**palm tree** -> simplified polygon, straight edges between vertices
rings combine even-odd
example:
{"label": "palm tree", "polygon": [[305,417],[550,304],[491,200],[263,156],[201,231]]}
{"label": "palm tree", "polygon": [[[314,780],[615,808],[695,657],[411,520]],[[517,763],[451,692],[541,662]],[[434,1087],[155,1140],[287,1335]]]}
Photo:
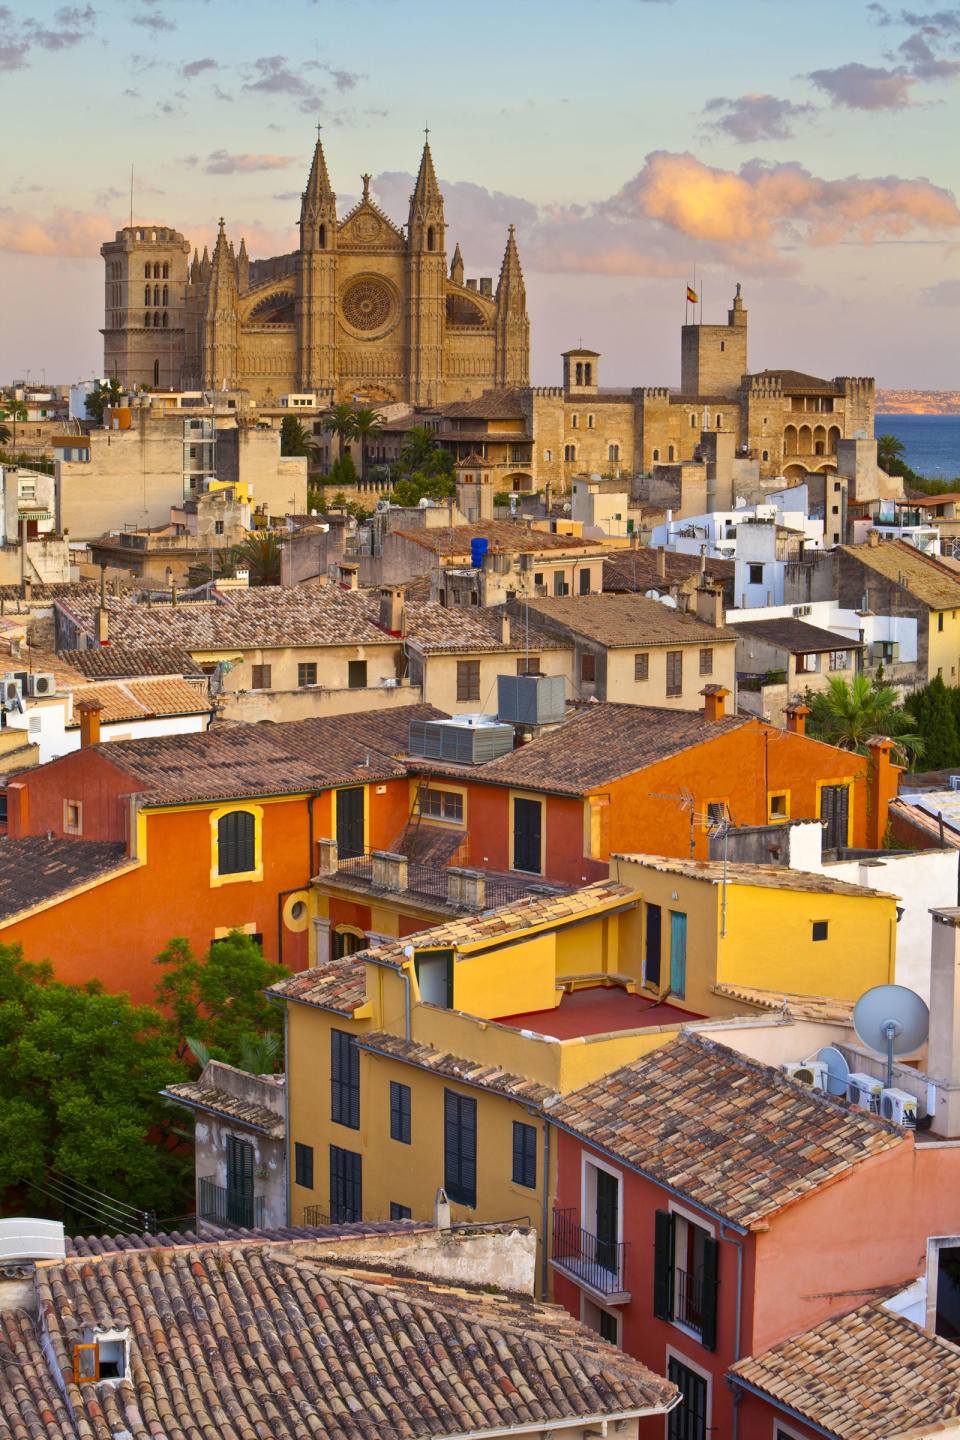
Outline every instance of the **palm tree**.
{"label": "palm tree", "polygon": [[11,432],[10,427],[0,421],[0,446],[4,446],[10,442],[11,438]]}
{"label": "palm tree", "polygon": [[[239,1069],[251,1074],[273,1074],[280,1046],[280,1036],[276,1034],[255,1035],[245,1031],[240,1038],[236,1054],[227,1061]],[[217,1058],[208,1046],[198,1038],[186,1036],[187,1044],[202,1070],[211,1059]]]}
{"label": "palm tree", "polygon": [[361,465],[360,474],[362,479],[366,469],[366,451],[368,442],[381,434],[384,427],[383,418],[376,409],[368,407],[359,407],[353,413],[353,436],[361,442]]}
{"label": "palm tree", "polygon": [[807,733],[839,748],[868,755],[867,742],[874,736],[881,735],[890,737],[904,758],[921,753],[924,745],[917,735],[906,733],[915,728],[915,720],[898,706],[896,692],[890,685],[875,686],[865,674],[859,674],[849,684],[840,677],[831,678],[828,690],[807,697],[812,711]]}
{"label": "palm tree", "polygon": [[355,438],[354,413],[350,406],[344,402],[335,406],[329,414],[322,420],[323,430],[337,434],[339,441],[339,455],[342,459],[345,441]]}
{"label": "palm tree", "polygon": [[233,548],[234,560],[236,565],[249,570],[249,583],[253,586],[279,585],[281,580],[281,549],[276,534],[270,531],[258,531],[250,534],[243,543]]}
{"label": "palm tree", "polygon": [[896,436],[892,434],[884,434],[877,438],[878,464],[890,474],[891,463],[895,461],[902,461],[906,453],[906,448],[903,442]]}
{"label": "palm tree", "polygon": [[15,456],[16,446],[16,427],[18,421],[23,422],[28,418],[27,408],[20,401],[2,401],[3,407],[0,411],[0,416],[3,420],[10,419],[12,423],[12,438],[10,428],[4,424],[0,426],[0,443],[5,444],[12,440],[12,451]]}
{"label": "palm tree", "polygon": [[427,426],[414,426],[408,433],[407,438],[400,455],[400,462],[403,473],[408,475],[423,468],[437,450],[437,443],[433,433]]}

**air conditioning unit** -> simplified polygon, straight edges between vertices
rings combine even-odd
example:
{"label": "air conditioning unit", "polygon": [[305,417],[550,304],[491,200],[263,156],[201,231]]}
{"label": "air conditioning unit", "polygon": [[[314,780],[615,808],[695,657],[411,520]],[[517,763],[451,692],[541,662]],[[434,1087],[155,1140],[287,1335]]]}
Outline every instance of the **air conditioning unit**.
{"label": "air conditioning unit", "polygon": [[881,1093],[883,1089],[883,1080],[863,1072],[852,1072],[847,1079],[847,1097],[852,1105],[879,1115]]}
{"label": "air conditioning unit", "polygon": [[817,1060],[806,1062],[787,1063],[783,1068],[787,1076],[799,1082],[818,1090],[826,1090],[827,1086],[828,1067],[825,1062]]}
{"label": "air conditioning unit", "polygon": [[8,672],[3,679],[3,707],[8,710],[22,708],[21,699],[22,693],[21,682]]}
{"label": "air conditioning unit", "polygon": [[38,698],[56,694],[56,683],[54,674],[49,672],[37,672],[28,675],[27,682],[27,695]]}
{"label": "air conditioning unit", "polygon": [[881,1107],[880,1112],[883,1118],[905,1127],[916,1129],[918,1105],[916,1097],[899,1089],[891,1088],[884,1088],[881,1093]]}
{"label": "air conditioning unit", "polygon": [[812,607],[809,605],[800,605],[792,607],[792,614],[794,618],[799,618],[810,615],[812,612]]}

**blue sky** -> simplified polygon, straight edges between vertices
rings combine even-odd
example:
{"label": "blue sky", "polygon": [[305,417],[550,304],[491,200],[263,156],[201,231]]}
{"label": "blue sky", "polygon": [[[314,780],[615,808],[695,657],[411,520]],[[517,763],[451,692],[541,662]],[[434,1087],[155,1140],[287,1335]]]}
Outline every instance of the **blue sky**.
{"label": "blue sky", "polygon": [[319,119],[334,187],[346,210],[368,169],[375,196],[401,221],[427,123],[446,199],[449,249],[460,240],[468,274],[497,274],[508,222],[516,223],[532,319],[534,380],[557,382],[560,350],[579,337],[602,352],[601,383],[677,383],[684,286],[696,263],[706,319],[721,319],[738,279],[751,317],[750,368],[786,364],[820,373],[872,373],[886,386],[960,387],[955,336],[960,313],[960,181],[955,137],[960,133],[960,6],[905,8],[875,3],[702,0],[491,0],[481,9],[439,0],[302,0],[275,9],[179,0],[115,0],[101,4],[37,4],[27,18],[0,3],[0,97],[7,135],[0,174],[0,381],[24,375],[67,381],[99,370],[102,276],[98,245],[128,218],[130,165],[135,171],[134,216],[173,224],[202,248],[221,214],[255,257],[289,248]]}

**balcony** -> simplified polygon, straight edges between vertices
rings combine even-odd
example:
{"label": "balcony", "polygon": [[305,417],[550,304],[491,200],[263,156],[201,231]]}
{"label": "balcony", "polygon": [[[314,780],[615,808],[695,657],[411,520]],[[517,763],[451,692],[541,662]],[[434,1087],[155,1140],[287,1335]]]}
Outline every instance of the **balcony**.
{"label": "balcony", "polygon": [[703,1271],[689,1272],[679,1269],[675,1270],[675,1289],[674,1320],[701,1336],[703,1329]]}
{"label": "balcony", "polygon": [[621,1305],[629,1303],[631,1297],[624,1284],[624,1268],[626,1244],[606,1241],[575,1223],[573,1210],[555,1210],[554,1215],[551,1263],[556,1270],[570,1278],[605,1304]]}
{"label": "balcony", "polygon": [[209,1177],[200,1177],[198,1181],[198,1218],[218,1226],[259,1229],[263,1227],[264,1201],[263,1196],[250,1195],[218,1185]]}
{"label": "balcony", "polygon": [[324,1227],[330,1225],[330,1218],[329,1213],[325,1212],[320,1206],[314,1205],[304,1207],[303,1213],[302,1224],[307,1227]]}

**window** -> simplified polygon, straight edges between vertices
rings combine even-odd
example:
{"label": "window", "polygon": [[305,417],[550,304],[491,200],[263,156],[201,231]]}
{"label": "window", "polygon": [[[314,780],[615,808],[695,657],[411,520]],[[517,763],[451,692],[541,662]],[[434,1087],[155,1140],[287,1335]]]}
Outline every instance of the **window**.
{"label": "window", "polygon": [[395,1221],[408,1220],[412,1218],[410,1207],[393,1202],[390,1202],[390,1220]]}
{"label": "window", "polygon": [[697,417],[695,413],[690,413],[690,428],[696,428],[697,422]]}
{"label": "window", "polygon": [[576,460],[575,445],[566,445],[564,448],[564,460],[567,462],[572,462]]}
{"label": "window", "polygon": [[542,801],[515,796],[513,803],[513,869],[540,875],[542,866]]}
{"label": "window", "polygon": [[768,461],[769,457],[769,452],[766,450],[762,450],[762,461]]}
{"label": "window", "polygon": [[5,788],[0,793],[0,824],[6,824],[8,817],[8,794]]}
{"label": "window", "polygon": [[151,277],[151,267],[149,263],[145,264],[144,271],[145,278],[148,279]]}
{"label": "window", "polygon": [[329,1149],[330,1153],[330,1219],[332,1224],[356,1223],[362,1219],[362,1158],[360,1154],[331,1145]]}
{"label": "window", "polygon": [[316,662],[300,662],[297,667],[298,681],[298,687],[316,686],[317,681],[317,666]]}
{"label": "window", "polygon": [[590,571],[587,569],[581,569],[579,573],[579,593],[583,596],[591,593],[591,582]]}
{"label": "window", "polygon": [[440,1008],[452,1008],[453,1000],[453,949],[417,951],[415,962],[416,977],[422,1001]]}
{"label": "window", "polygon": [[578,428],[578,417],[575,413],[571,418],[571,428]]}
{"label": "window", "polygon": [[619,444],[610,444],[608,447],[608,460],[611,462],[619,462]]}
{"label": "window", "polygon": [[409,1086],[402,1083],[390,1081],[390,1139],[409,1145],[411,1141],[411,1090]]}
{"label": "window", "polygon": [[847,784],[834,786],[822,786],[820,793],[820,812],[819,817],[824,823],[823,846],[824,850],[835,850],[846,846],[848,842],[849,790]]}
{"label": "window", "polygon": [[829,658],[829,667],[830,671],[841,670],[848,668],[848,652],[841,650],[830,652]]}
{"label": "window", "polygon": [[595,1304],[583,1296],[583,1321],[606,1341],[611,1344],[619,1345],[619,1322],[616,1314]]}
{"label": "window", "polygon": [[635,654],[634,665],[634,677],[636,682],[642,682],[648,680],[649,676],[649,654],[645,652]]}
{"label": "window", "polygon": [[82,802],[68,799],[63,801],[63,829],[65,834],[78,835],[82,833]]}
{"label": "window", "polygon": [[828,921],[823,920],[812,922],[812,940],[816,942],[822,941],[826,941],[828,937]]}
{"label": "window", "polygon": [[938,631],[943,631],[944,625],[944,613],[940,612],[937,617],[938,621]]}
{"label": "window", "polygon": [[162,267],[162,278],[167,279],[169,278],[169,263],[164,263]]}
{"label": "window", "polygon": [[596,657],[591,654],[582,654],[580,657],[580,677],[581,683],[595,683],[596,679]]}
{"label": "window", "polygon": [[360,1118],[359,1054],[356,1035],[334,1029],[331,1033],[331,1118],[333,1122],[355,1129],[359,1128]]}
{"label": "window", "polygon": [[463,796],[457,792],[427,789],[421,792],[419,807],[420,814],[433,818],[455,823],[462,823],[464,813]]}
{"label": "window", "polygon": [[348,688],[367,688],[367,662],[363,660],[348,661]]}
{"label": "window", "polygon": [[515,1121],[513,1125],[513,1148],[512,1177],[513,1183],[531,1189],[536,1189],[536,1161],[537,1131],[535,1126]]}
{"label": "window", "polygon": [[723,801],[717,802],[709,802],[707,806],[707,813],[709,822],[713,824],[719,824],[726,821],[729,817],[727,804]]}
{"label": "window", "polygon": [[652,462],[659,462],[660,457],[658,448],[652,451]]}
{"label": "window", "polygon": [[333,934],[333,958],[338,959],[350,955],[367,948],[368,942],[366,935],[354,930],[348,929],[337,929]]}
{"label": "window", "polygon": [[214,523],[214,533],[221,536],[224,532],[224,521],[220,520],[216,520]]}
{"label": "window", "polygon": [[788,792],[780,792],[769,795],[769,820],[774,821],[779,821],[787,819],[789,815]]}
{"label": "window", "polygon": [[666,656],[666,696],[682,696],[682,664],[683,656],[682,651],[667,651]]}
{"label": "window", "polygon": [[544,449],[544,460],[549,463],[552,459],[552,451],[549,449]]}
{"label": "window", "polygon": [[748,583],[752,585],[761,585],[763,582],[763,572],[764,568],[762,564],[754,563],[750,563],[748,567],[749,574]]}
{"label": "window", "polygon": [[544,583],[544,572],[534,572],[534,584],[541,587]]}
{"label": "window", "polygon": [[516,664],[516,669],[517,675],[538,675],[541,673],[540,664],[540,657],[533,656],[525,658],[523,657],[518,658]]}
{"label": "window", "polygon": [[312,1190],[314,1181],[314,1153],[313,1148],[296,1141],[295,1146],[295,1183],[305,1188]]}
{"label": "window", "polygon": [[255,690],[267,690],[271,688],[271,667],[269,664],[252,665],[252,673],[251,688]]}
{"label": "window", "polygon": [[645,907],[645,944],[644,977],[645,983],[659,987],[661,972],[661,906],[647,903]]}
{"label": "window", "polygon": [[668,447],[668,462],[674,462],[674,448],[672,445]]}
{"label": "window", "polygon": [[476,1206],[476,1169],[477,1151],[476,1100],[445,1089],[444,1094],[444,1188],[450,1201],[472,1208]]}
{"label": "window", "polygon": [[701,648],[699,654],[699,675],[704,676],[713,674],[713,653],[711,648]]}
{"label": "window", "polygon": [[457,701],[480,701],[480,662],[476,660],[457,661]]}
{"label": "window", "polygon": [[254,1198],[253,1173],[254,1167],[254,1147],[250,1142],[227,1135],[226,1140],[226,1206],[228,1223],[249,1228],[253,1224]]}
{"label": "window", "polygon": [[256,817],[248,811],[232,811],[220,817],[217,830],[217,871],[219,875],[247,873],[256,870]]}
{"label": "window", "polygon": [[569,587],[566,580],[565,573],[558,569],[553,572],[553,594],[560,597],[565,596],[569,593]]}
{"label": "window", "polygon": [[670,1356],[667,1369],[668,1379],[678,1386],[682,1397],[680,1404],[670,1411],[667,1418],[667,1440],[707,1440],[707,1378]]}
{"label": "window", "polygon": [[145,306],[150,306],[152,295],[150,286],[145,286],[144,293],[144,302]]}
{"label": "window", "polygon": [[655,1219],[654,1273],[654,1317],[680,1325],[697,1336],[706,1349],[716,1349],[716,1324],[718,1272],[718,1248],[716,1240],[709,1232],[684,1216],[673,1212],[657,1211]]}
{"label": "window", "polygon": [[361,786],[339,788],[336,793],[336,839],[339,859],[362,855],[365,850],[365,788]]}
{"label": "window", "polygon": [[821,655],[818,653],[796,655],[796,670],[798,674],[803,673],[818,673],[821,669]]}

